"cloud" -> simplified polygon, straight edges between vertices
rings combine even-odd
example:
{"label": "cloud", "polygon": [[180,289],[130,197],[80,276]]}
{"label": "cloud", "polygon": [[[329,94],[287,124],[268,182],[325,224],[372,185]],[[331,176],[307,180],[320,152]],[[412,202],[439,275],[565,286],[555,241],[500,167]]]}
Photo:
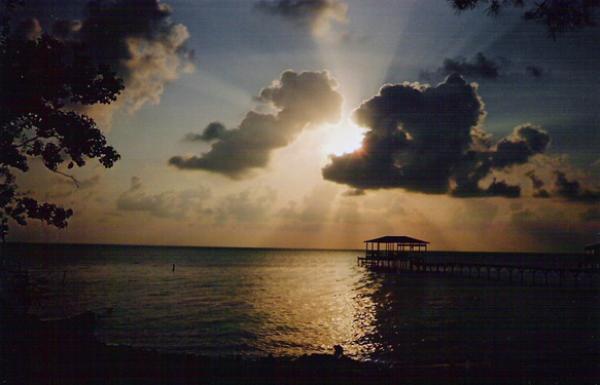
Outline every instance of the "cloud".
{"label": "cloud", "polygon": [[468,78],[491,79],[497,79],[501,74],[502,65],[500,63],[486,57],[483,53],[479,52],[470,61],[463,58],[457,58],[453,59],[449,58],[445,59],[442,66],[436,70],[432,72],[425,71],[421,72],[421,78],[424,80],[430,81],[435,78],[443,78],[454,73],[457,73]]}
{"label": "cloud", "polygon": [[52,28],[52,35],[57,38],[63,40],[67,40],[75,38],[80,31],[83,23],[79,20],[73,20],[59,19],[53,23]]}
{"label": "cloud", "polygon": [[232,221],[240,223],[260,222],[266,218],[277,198],[277,194],[275,190],[269,188],[253,190],[249,189],[236,194],[229,195],[222,199],[215,212],[215,218],[217,223],[224,223]]}
{"label": "cloud", "polygon": [[531,243],[542,245],[542,248],[554,252],[581,250],[578,245],[584,245],[588,243],[591,229],[589,226],[572,226],[574,217],[570,217],[570,212],[558,209],[550,208],[546,208],[542,210],[534,210],[526,208],[516,211],[511,215],[510,224],[517,232],[530,239]]}
{"label": "cloud", "polygon": [[363,196],[367,193],[362,189],[350,189],[346,191],[342,194],[342,195],[346,197]]}
{"label": "cloud", "polygon": [[37,18],[28,18],[23,20],[18,24],[15,29],[14,34],[17,38],[25,40],[36,40],[41,36],[43,31],[40,23]]}
{"label": "cloud", "polygon": [[145,191],[140,178],[133,176],[131,180],[130,188],[119,196],[117,200],[117,209],[121,211],[142,212],[158,218],[166,218],[181,219],[186,217],[190,211],[200,208],[202,202],[210,197],[211,191],[207,188],[203,187],[196,190],[174,191],[168,191],[155,194],[150,194]]}
{"label": "cloud", "polygon": [[158,104],[166,84],[178,78],[180,73],[190,69],[190,52],[185,49],[185,42],[190,37],[187,29],[184,25],[171,22],[171,7],[156,0],[119,0],[111,2],[89,2],[86,10],[87,14],[80,27],[78,37],[95,56],[98,62],[112,65],[125,80],[126,89],[121,97],[122,102],[129,111],[135,111],[147,103]]}
{"label": "cloud", "polygon": [[[109,105],[79,106],[72,107],[96,119],[104,126],[110,123],[113,113],[121,107],[132,113],[147,104],[158,104],[166,84],[177,79],[182,72],[190,72],[193,68],[192,60],[193,52],[186,49],[185,44],[190,34],[184,25],[175,23],[170,18],[172,11],[169,6],[157,0],[100,0],[87,2],[82,19],[58,18],[47,29],[57,38],[69,43],[82,43],[97,64],[109,65],[124,80],[126,88],[119,96],[117,100]],[[49,18],[44,13],[55,14],[57,6],[51,2],[43,2],[24,9],[24,15],[42,14],[38,17]],[[41,34],[41,27],[36,18],[27,18],[21,23],[22,35],[31,38]]]}
{"label": "cloud", "polygon": [[343,23],[347,22],[348,5],[344,2],[339,0],[274,0],[272,1],[261,1],[256,4],[257,9],[272,14],[280,16],[295,23],[297,25],[303,27],[308,27],[314,36],[322,36],[329,31],[334,23]]}
{"label": "cloud", "polygon": [[555,172],[556,177],[555,182],[555,194],[571,201],[587,203],[596,203],[600,202],[600,190],[594,190],[583,187],[580,182],[574,179],[568,179],[565,173],[560,171]]}
{"label": "cloud", "polygon": [[444,59],[443,64],[437,69],[430,71],[424,70],[420,72],[420,79],[429,82],[438,81],[454,73],[457,73],[468,79],[485,80],[496,80],[500,78],[510,78],[514,81],[519,80],[523,81],[525,77],[539,79],[547,75],[547,71],[538,65],[532,64],[517,69],[511,70],[514,66],[509,59],[502,57],[492,59],[479,52],[469,60],[461,57]]}
{"label": "cloud", "polygon": [[534,192],[533,191],[533,196],[537,198],[549,198],[550,196],[549,192],[544,188],[545,184],[543,180],[537,177],[533,170],[532,170],[525,174],[531,181]]}
{"label": "cloud", "polygon": [[527,162],[531,156],[545,152],[550,142],[550,138],[547,132],[541,127],[530,124],[524,124],[514,128],[513,134],[507,138],[503,139],[497,143],[495,151],[490,153],[492,162],[491,166],[494,168],[501,168],[519,164],[523,164]]}
{"label": "cloud", "polygon": [[541,67],[534,65],[530,65],[525,68],[526,74],[534,78],[540,78],[544,76],[545,72]]}
{"label": "cloud", "polygon": [[586,210],[582,215],[582,220],[586,222],[600,222],[600,208],[596,207]]}
{"label": "cloud", "polygon": [[338,192],[332,185],[319,185],[302,198],[301,202],[290,201],[287,205],[278,212],[278,216],[282,221],[284,228],[305,231],[313,231],[322,228],[327,221],[333,208],[333,204]]}
{"label": "cloud", "polygon": [[194,142],[201,141],[208,142],[219,139],[223,137],[226,131],[226,127],[222,123],[216,122],[212,122],[207,126],[201,134],[191,133],[187,134],[184,138],[184,140],[190,142]]}
{"label": "cloud", "polygon": [[60,178],[57,182],[58,184],[71,186],[77,189],[88,189],[96,186],[99,184],[101,177],[100,175],[95,175],[88,178],[81,179],[77,179],[77,183],[70,179]]}
{"label": "cloud", "polygon": [[48,197],[53,198],[61,198],[68,197],[76,193],[85,190],[89,190],[93,190],[87,195],[89,197],[97,192],[92,189],[100,183],[101,177],[100,175],[95,175],[88,178],[81,179],[77,179],[77,182],[71,179],[63,178],[56,179],[55,186],[56,188],[48,194]]}
{"label": "cloud", "polygon": [[488,135],[481,127],[485,112],[475,84],[467,84],[460,75],[454,74],[435,87],[415,83],[406,83],[384,86],[376,96],[364,102],[354,113],[354,119],[362,126],[369,128],[363,139],[362,147],[354,152],[337,156],[331,156],[331,161],[322,171],[325,179],[360,189],[401,188],[410,191],[433,194],[449,194],[459,197],[495,196],[516,197],[521,193],[520,187],[501,180],[497,180],[494,172],[505,171],[513,166],[526,163],[532,156],[545,152],[550,140],[548,134],[542,128],[529,124],[516,127],[511,135],[492,145]]}
{"label": "cloud", "polygon": [[201,169],[222,174],[235,179],[246,177],[251,170],[267,167],[272,151],[287,145],[292,141],[307,127],[323,123],[335,123],[340,119],[342,98],[336,90],[338,83],[326,72],[296,72],[289,70],[282,74],[280,80],[276,81],[270,86],[262,89],[257,99],[261,102],[273,107],[277,112],[273,114],[268,114],[250,111],[237,128],[226,130],[218,123],[212,123],[200,134],[192,139],[209,140],[213,141],[210,150],[199,156],[186,157],[173,156],[168,163],[180,169]]}

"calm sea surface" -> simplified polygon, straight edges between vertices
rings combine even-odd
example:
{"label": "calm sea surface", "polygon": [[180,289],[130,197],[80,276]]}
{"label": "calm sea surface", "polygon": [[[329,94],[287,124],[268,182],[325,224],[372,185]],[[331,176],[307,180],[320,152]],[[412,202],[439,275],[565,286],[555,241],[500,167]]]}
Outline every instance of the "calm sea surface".
{"label": "calm sea surface", "polygon": [[[564,288],[524,287],[456,278],[413,275],[392,275],[370,272],[356,264],[357,251],[326,251],[251,249],[103,246],[48,246],[14,245],[9,248],[31,270],[40,290],[31,307],[31,312],[48,319],[69,316],[89,310],[99,314],[98,337],[109,344],[123,344],[171,351],[215,355],[299,355],[307,353],[331,352],[334,344],[342,344],[346,353],[360,359],[372,359],[398,363],[429,364],[490,360],[505,356],[517,360],[553,360],[562,357],[599,357],[600,301],[597,288]],[[464,257],[511,261],[520,257],[513,255],[468,255]],[[561,258],[552,257],[553,264]]]}

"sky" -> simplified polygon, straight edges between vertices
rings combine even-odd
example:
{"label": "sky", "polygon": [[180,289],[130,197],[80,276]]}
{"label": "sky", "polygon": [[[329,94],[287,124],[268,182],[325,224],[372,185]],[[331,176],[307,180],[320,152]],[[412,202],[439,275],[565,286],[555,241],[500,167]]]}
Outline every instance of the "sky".
{"label": "sky", "polygon": [[12,224],[9,241],[170,245],[332,248],[361,248],[363,240],[382,235],[408,235],[429,241],[436,250],[537,251],[580,251],[584,245],[596,241],[600,228],[600,74],[599,27],[569,32],[550,39],[544,26],[521,19],[521,10],[506,9],[496,17],[488,17],[482,8],[458,14],[445,0],[383,0],[375,2],[356,0],[169,0],[115,0],[95,9],[83,1],[31,1],[19,13],[25,33],[49,32],[62,39],[86,41],[97,61],[110,63],[124,80],[126,89],[112,105],[78,109],[94,118],[122,158],[111,170],[92,162],[72,172],[81,185],[36,166],[18,178],[20,184],[41,199],[73,208],[75,213],[66,229],[59,230],[32,221],[25,227]]}

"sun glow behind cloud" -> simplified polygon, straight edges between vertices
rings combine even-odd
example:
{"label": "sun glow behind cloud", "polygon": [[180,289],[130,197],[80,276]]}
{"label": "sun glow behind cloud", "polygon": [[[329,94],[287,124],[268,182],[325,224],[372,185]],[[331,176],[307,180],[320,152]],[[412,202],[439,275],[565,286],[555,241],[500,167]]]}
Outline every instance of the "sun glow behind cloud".
{"label": "sun glow behind cloud", "polygon": [[332,155],[340,155],[352,152],[361,147],[363,136],[365,130],[355,124],[348,115],[335,125],[330,125],[324,130],[324,137],[322,149],[323,154],[327,156]]}

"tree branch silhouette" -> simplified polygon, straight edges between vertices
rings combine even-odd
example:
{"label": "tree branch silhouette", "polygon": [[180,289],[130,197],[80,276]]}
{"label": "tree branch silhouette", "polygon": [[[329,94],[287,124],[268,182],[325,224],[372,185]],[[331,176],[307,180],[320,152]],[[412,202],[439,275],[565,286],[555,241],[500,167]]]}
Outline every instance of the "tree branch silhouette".
{"label": "tree branch silhouette", "polygon": [[600,0],[545,0],[541,1],[519,0],[448,0],[455,9],[459,12],[474,9],[478,7],[485,7],[487,13],[491,16],[498,15],[502,9],[508,7],[521,8],[525,9],[523,16],[524,20],[529,20],[541,23],[546,25],[549,35],[555,40],[559,34],[566,32],[596,26],[595,13],[596,9],[600,6]]}
{"label": "tree branch silhouette", "polygon": [[71,179],[75,184],[79,184],[75,177],[59,170],[64,164],[69,170],[76,166],[83,167],[88,159],[95,159],[106,168],[110,168],[121,157],[108,142],[94,120],[84,114],[73,111],[74,107],[83,105],[106,104],[113,102],[124,88],[123,83],[108,66],[96,65],[81,44],[59,40],[45,33],[35,39],[26,39],[11,33],[11,20],[8,16],[19,2],[12,0],[6,0],[1,3],[3,16],[0,20],[0,119],[0,238],[4,241],[9,229],[9,218],[21,225],[27,225],[27,219],[35,219],[58,228],[65,228],[74,211],[46,202],[39,202],[27,193],[20,191],[15,175],[16,170],[25,173],[29,170],[29,162],[34,159],[40,159],[47,170]]}

